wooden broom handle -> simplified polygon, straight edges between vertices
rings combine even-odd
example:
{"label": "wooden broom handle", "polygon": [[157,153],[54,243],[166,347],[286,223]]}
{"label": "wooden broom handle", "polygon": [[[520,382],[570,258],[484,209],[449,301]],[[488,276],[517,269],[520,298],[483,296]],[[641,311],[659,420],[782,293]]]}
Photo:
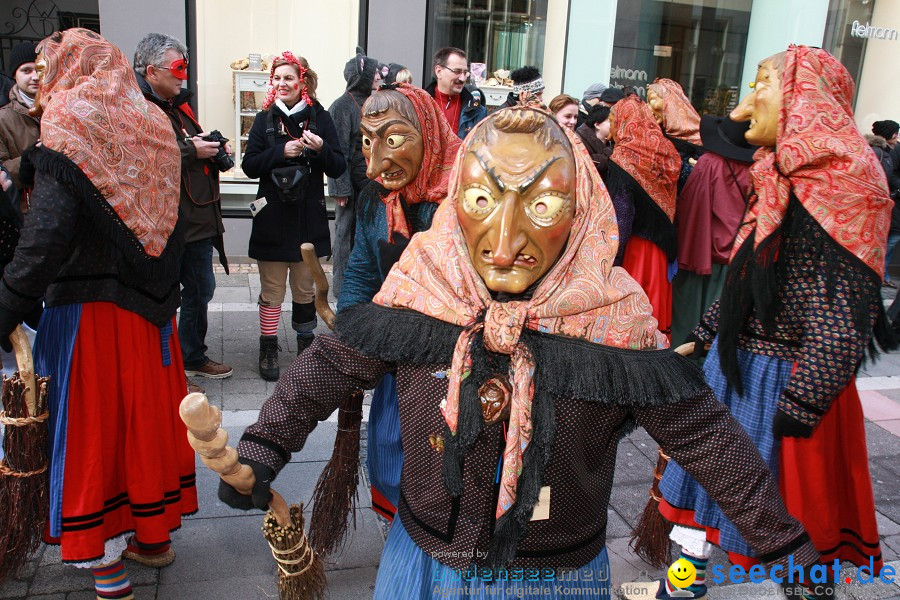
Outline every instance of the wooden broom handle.
{"label": "wooden broom handle", "polygon": [[37,387],[34,369],[32,352],[27,335],[21,325],[18,325],[9,337],[15,356],[20,377],[24,383],[26,388],[25,393],[25,402],[29,417],[37,417]]}
{"label": "wooden broom handle", "polygon": [[[237,451],[228,445],[228,434],[221,426],[221,413],[218,407],[210,405],[204,393],[190,393],[182,400],[179,411],[182,420],[188,428],[188,440],[193,449],[199,454],[207,467],[219,474],[223,481],[235,488],[241,494],[250,495],[255,483],[255,476],[250,466],[239,463]],[[269,505],[279,524],[284,527],[290,525],[291,521],[288,505],[282,496],[274,490],[270,490],[272,495]]]}
{"label": "wooden broom handle", "polygon": [[326,275],[323,270],[313,244],[304,242],[301,246],[301,254],[304,262],[310,270],[316,286],[315,307],[317,312],[329,329],[334,330],[334,325],[335,315],[328,302],[328,291],[329,287]]}

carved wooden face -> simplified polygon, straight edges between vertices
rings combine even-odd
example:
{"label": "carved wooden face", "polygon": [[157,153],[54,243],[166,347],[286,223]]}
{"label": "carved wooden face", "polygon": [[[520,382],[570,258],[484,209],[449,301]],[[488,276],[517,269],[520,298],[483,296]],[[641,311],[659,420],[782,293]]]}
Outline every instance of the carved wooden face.
{"label": "carved wooden face", "polygon": [[662,125],[664,120],[665,106],[665,101],[663,97],[656,93],[657,92],[648,85],[647,96],[648,103],[658,123]]}
{"label": "carved wooden face", "polygon": [[742,100],[738,106],[733,110],[730,116],[732,120],[737,122],[750,121],[750,127],[745,134],[745,138],[749,143],[760,146],[775,147],[777,138],[778,127],[783,98],[781,80],[782,70],[774,56],[760,63],[752,92]]}
{"label": "carved wooden face", "polygon": [[364,114],[361,121],[362,143],[362,151],[367,161],[367,177],[374,180],[380,176],[384,186],[390,190],[396,190],[404,187],[415,179],[421,167],[424,156],[424,141],[419,127],[404,117],[394,107],[373,115]]}
{"label": "carved wooden face", "polygon": [[546,149],[536,135],[529,133],[507,133],[498,130],[495,136],[488,136],[489,142],[472,147],[463,162],[457,210],[458,218],[474,267],[491,291],[518,294],[525,291],[551,268],[565,247],[574,217],[575,207],[575,162],[568,147],[558,142]]}

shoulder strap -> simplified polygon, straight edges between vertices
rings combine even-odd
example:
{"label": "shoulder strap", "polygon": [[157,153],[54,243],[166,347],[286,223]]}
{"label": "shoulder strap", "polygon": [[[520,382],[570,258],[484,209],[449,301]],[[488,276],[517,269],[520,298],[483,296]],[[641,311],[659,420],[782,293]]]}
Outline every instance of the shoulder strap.
{"label": "shoulder strap", "polygon": [[275,133],[274,116],[271,109],[268,108],[266,118],[266,135],[269,148],[275,145]]}
{"label": "shoulder strap", "polygon": [[316,104],[314,103],[310,108],[310,114],[308,118],[307,125],[308,130],[314,133],[318,134],[316,122]]}

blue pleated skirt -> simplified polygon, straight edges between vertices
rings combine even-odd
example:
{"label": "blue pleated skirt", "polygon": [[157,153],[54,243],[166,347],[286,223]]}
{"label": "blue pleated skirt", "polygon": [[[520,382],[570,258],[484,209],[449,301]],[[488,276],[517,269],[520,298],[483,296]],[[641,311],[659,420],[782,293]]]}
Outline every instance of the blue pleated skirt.
{"label": "blue pleated skirt", "polygon": [[379,506],[378,494],[373,494],[373,506],[380,514],[392,516],[399,501],[400,493],[400,482],[403,459],[398,398],[394,373],[387,373],[374,390],[369,416],[368,430],[367,469],[372,487],[393,506]]}

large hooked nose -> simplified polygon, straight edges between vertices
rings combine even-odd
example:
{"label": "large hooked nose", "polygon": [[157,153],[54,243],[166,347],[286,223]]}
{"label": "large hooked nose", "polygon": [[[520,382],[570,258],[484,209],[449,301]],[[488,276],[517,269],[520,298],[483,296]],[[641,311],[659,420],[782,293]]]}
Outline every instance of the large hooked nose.
{"label": "large hooked nose", "polygon": [[493,234],[492,244],[493,262],[494,266],[509,267],[514,265],[516,258],[528,242],[520,224],[520,219],[525,217],[518,208],[518,196],[516,192],[508,191],[501,198],[501,205],[498,214],[499,220]]}
{"label": "large hooked nose", "polygon": [[738,122],[749,121],[752,116],[752,112],[755,94],[755,90],[742,99],[740,103],[732,110],[729,116],[732,121]]}
{"label": "large hooked nose", "polygon": [[383,156],[382,145],[381,141],[377,139],[373,139],[371,144],[369,162],[368,160],[366,174],[368,179],[374,180],[376,178],[388,169],[390,165],[390,161]]}

